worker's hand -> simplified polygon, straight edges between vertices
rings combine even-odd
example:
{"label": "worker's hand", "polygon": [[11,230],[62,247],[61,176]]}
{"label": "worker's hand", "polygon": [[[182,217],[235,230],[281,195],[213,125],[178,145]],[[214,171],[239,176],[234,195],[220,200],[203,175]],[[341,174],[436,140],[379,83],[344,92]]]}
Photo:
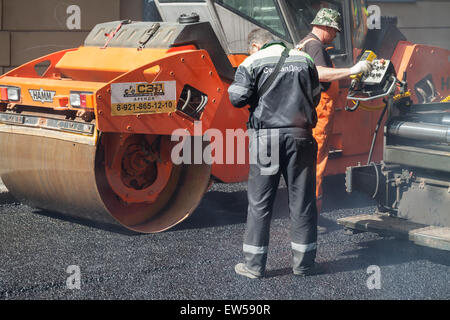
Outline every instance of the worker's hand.
{"label": "worker's hand", "polygon": [[350,69],[351,75],[354,75],[362,73],[370,72],[370,71],[372,68],[372,66],[370,62],[366,61],[360,61],[352,67]]}

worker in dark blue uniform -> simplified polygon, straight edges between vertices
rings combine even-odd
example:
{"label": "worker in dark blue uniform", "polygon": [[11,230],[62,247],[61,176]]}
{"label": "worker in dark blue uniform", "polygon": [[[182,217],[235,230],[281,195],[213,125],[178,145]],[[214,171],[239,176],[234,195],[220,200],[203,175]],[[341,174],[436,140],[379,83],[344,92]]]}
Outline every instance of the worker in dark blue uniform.
{"label": "worker in dark blue uniform", "polygon": [[[243,248],[245,263],[238,263],[235,267],[236,273],[251,278],[258,278],[264,276],[266,266],[270,225],[273,205],[281,174],[287,183],[291,224],[291,245],[293,256],[293,273],[297,275],[309,275],[317,272],[315,261],[317,246],[317,213],[315,191],[315,171],[317,155],[317,145],[311,132],[317,122],[316,107],[319,103],[321,91],[318,75],[314,62],[307,54],[296,50],[289,50],[282,42],[274,41],[271,34],[264,30],[256,29],[249,34],[250,55],[237,69],[234,81],[228,90],[231,103],[236,107],[250,106],[250,116],[248,124],[250,140],[250,158],[257,161],[251,161],[248,182],[248,213]],[[271,161],[261,161],[261,152],[268,155]],[[278,148],[272,148],[274,143]]]}

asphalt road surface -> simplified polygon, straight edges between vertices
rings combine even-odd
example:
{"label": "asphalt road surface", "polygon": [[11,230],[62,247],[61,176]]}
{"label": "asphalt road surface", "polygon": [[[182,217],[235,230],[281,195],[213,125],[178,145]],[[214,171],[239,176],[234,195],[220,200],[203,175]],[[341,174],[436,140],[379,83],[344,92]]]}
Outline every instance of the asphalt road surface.
{"label": "asphalt road surface", "polygon": [[51,216],[48,212],[37,210],[16,202],[7,191],[0,194],[0,299],[91,299],[200,300],[209,299],[232,300],[253,299],[289,300],[312,299],[326,300],[355,299],[359,300],[380,299],[450,299],[450,252],[417,246],[407,241],[365,233],[348,236],[336,222],[338,218],[375,211],[374,204],[362,195],[347,196],[344,190],[342,176],[326,180],[324,211],[319,222],[328,228],[327,233],[319,235],[317,262],[323,266],[326,272],[320,275],[303,278],[292,275],[290,265],[291,258],[286,190],[282,185],[278,192],[272,225],[266,278],[253,280],[234,274],[234,265],[242,260],[242,244],[246,215],[246,184],[216,185],[206,194],[198,208],[190,218],[169,231],[151,235],[134,234],[120,229],[90,225],[84,221]]}

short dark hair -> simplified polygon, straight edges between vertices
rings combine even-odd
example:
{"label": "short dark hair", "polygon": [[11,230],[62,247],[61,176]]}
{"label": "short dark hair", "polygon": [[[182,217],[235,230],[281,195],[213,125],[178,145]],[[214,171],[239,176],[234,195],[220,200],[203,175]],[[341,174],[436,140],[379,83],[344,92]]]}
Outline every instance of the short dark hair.
{"label": "short dark hair", "polygon": [[273,41],[274,39],[273,35],[268,31],[264,29],[259,29],[259,28],[251,31],[248,36],[248,47],[250,51],[253,42],[262,46],[268,42]]}

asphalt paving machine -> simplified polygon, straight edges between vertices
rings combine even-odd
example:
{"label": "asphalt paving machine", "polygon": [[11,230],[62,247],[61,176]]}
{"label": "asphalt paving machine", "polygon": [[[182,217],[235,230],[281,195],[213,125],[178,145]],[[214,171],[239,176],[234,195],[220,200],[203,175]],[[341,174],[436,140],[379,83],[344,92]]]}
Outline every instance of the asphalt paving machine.
{"label": "asphalt paving machine", "polygon": [[357,101],[354,108],[367,101],[383,98],[385,105],[379,119],[371,146],[373,147],[383,116],[387,117],[384,126],[384,149],[382,162],[372,162],[370,151],[366,165],[349,166],[346,171],[346,189],[348,193],[360,191],[376,201],[378,210],[373,214],[366,214],[338,219],[338,223],[342,224],[349,233],[364,231],[369,231],[408,239],[421,245],[450,251],[450,102],[448,98],[432,103],[412,104],[405,73],[402,80],[398,80],[392,63],[388,60],[381,59],[373,61],[373,71],[354,81],[349,91],[348,99]]}
{"label": "asphalt paving machine", "polygon": [[[365,1],[221,0],[187,1],[154,0],[163,21],[139,22],[125,20],[98,24],[89,34],[81,47],[53,53],[26,63],[0,77],[0,176],[9,191],[19,200],[32,206],[102,223],[117,224],[138,232],[151,233],[166,230],[188,217],[194,210],[213,181],[228,183],[246,181],[249,161],[239,162],[240,152],[246,152],[248,146],[236,143],[231,146],[223,139],[223,160],[210,163],[199,161],[173,163],[172,153],[179,143],[174,137],[190,136],[192,149],[200,145],[200,152],[207,147],[206,131],[213,129],[227,136],[226,131],[244,132],[249,110],[232,108],[226,91],[234,76],[234,69],[246,58],[248,33],[256,27],[266,28],[292,48],[310,31],[310,24],[320,7],[332,7],[342,12],[345,31],[339,34],[330,52],[337,67],[350,67],[367,48],[390,60],[398,76],[407,73],[413,102],[422,102],[424,108],[450,94],[449,86],[444,85],[449,73],[448,50],[408,42],[393,24],[386,20],[381,30],[368,30]],[[373,162],[381,160],[382,143],[379,138],[371,150],[372,133],[382,111],[378,105],[368,102],[357,109],[352,101],[346,99],[351,81],[340,81],[340,101],[337,109],[328,174],[343,173],[347,167],[364,161],[372,149]],[[356,109],[349,113],[344,109]],[[47,68],[40,74],[43,65]]]}

